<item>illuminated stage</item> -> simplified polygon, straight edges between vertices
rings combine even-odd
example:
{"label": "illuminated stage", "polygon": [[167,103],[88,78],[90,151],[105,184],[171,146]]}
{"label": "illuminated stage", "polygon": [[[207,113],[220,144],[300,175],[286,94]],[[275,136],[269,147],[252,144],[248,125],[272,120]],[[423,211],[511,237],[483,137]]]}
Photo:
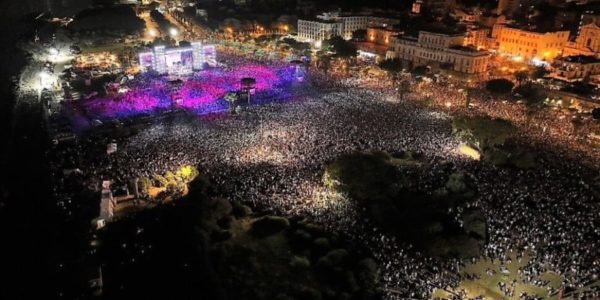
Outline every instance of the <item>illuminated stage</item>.
{"label": "illuminated stage", "polygon": [[179,75],[187,75],[191,74],[195,71],[201,70],[208,66],[213,67],[217,66],[216,55],[216,50],[214,45],[203,45],[199,42],[192,42],[190,47],[166,48],[163,46],[156,46],[152,52],[144,52],[139,54],[139,62],[143,72],[153,70],[160,74]]}
{"label": "illuminated stage", "polygon": [[[288,99],[292,99],[295,94],[293,87],[303,81],[304,76],[294,64],[266,65],[254,64],[238,65],[232,70],[227,70],[220,68],[211,68],[195,72],[184,78],[174,81],[164,76],[157,76],[150,73],[140,74],[135,84],[127,92],[110,97],[100,97],[67,104],[72,106],[71,111],[79,113],[78,118],[84,123],[98,119],[125,118],[138,115],[158,113],[178,107],[199,115],[203,114],[228,111],[230,105],[224,98],[228,92],[241,90],[242,79],[249,77],[255,78],[254,88],[256,92],[252,99],[252,104],[258,105],[275,101],[284,101]],[[183,71],[187,62],[184,61],[176,65]]]}

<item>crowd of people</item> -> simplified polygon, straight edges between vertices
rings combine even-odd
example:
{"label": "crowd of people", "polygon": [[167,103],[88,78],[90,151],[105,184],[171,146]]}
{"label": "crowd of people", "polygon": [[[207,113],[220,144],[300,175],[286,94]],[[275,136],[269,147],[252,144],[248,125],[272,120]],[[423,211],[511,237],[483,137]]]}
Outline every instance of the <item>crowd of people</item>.
{"label": "crowd of people", "polygon": [[[530,139],[557,146],[538,158],[538,167],[527,171],[497,168],[461,155],[456,151],[460,143],[452,134],[449,114],[424,107],[415,101],[427,94],[441,103],[451,102],[457,110],[465,97],[448,84],[432,83],[413,90],[406,100],[400,101],[392,86],[375,90],[360,88],[359,82],[341,82],[319,73],[313,73],[312,80],[316,84],[305,88],[312,91],[280,101],[271,97],[261,105],[250,106],[237,115],[221,114],[197,117],[186,113],[153,119],[148,126],[133,136],[115,139],[119,149],[113,154],[102,153],[113,138],[92,136],[82,139],[63,152],[62,162],[83,172],[89,186],[98,188],[103,179],[122,184],[133,178],[147,177],[175,170],[184,165],[198,165],[201,173],[208,175],[218,194],[231,200],[250,204],[256,209],[283,215],[304,217],[350,237],[369,249],[379,263],[386,294],[390,299],[424,299],[440,288],[459,298],[465,293],[456,289],[463,278],[458,271],[467,262],[457,259],[429,257],[393,235],[377,228],[353,202],[324,188],[322,178],[326,166],[341,154],[357,151],[420,152],[430,162],[419,174],[419,184],[429,188],[442,177],[456,171],[467,172],[478,195],[464,206],[480,208],[485,214],[489,238],[481,249],[482,258],[504,266],[510,253],[529,257],[529,263],[519,271],[527,275],[524,284],[543,286],[536,277],[548,271],[556,272],[564,279],[560,286],[579,289],[576,298],[583,299],[600,296],[599,289],[580,290],[597,281],[600,273],[600,225],[598,221],[598,199],[586,179],[596,172],[565,155],[561,135],[552,124],[545,125],[548,136],[537,134]],[[476,103],[482,111],[498,117],[524,118],[511,105],[487,104],[482,98]],[[510,286],[502,286],[507,299],[516,291]],[[528,137],[532,130],[524,130],[520,135]],[[437,162],[451,162],[451,168]],[[477,113],[465,108],[461,113]],[[225,60],[232,67],[237,62]],[[558,292],[548,288],[548,295]]]}

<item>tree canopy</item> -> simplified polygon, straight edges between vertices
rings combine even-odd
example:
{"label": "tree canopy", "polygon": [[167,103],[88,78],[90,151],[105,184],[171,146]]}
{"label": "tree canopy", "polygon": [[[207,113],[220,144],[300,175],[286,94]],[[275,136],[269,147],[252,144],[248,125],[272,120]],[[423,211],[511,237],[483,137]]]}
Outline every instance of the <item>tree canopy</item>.
{"label": "tree canopy", "polygon": [[352,32],[352,40],[358,41],[362,41],[366,40],[367,36],[367,31],[364,29],[359,29]]}
{"label": "tree canopy", "polygon": [[501,119],[493,119],[489,117],[477,116],[479,117],[461,117],[454,119],[452,124],[454,132],[466,141],[482,150],[488,147],[503,146],[506,141],[515,131],[515,127],[508,121]]}
{"label": "tree canopy", "polygon": [[76,15],[73,22],[69,26],[70,30],[81,31],[95,31],[99,30],[116,31],[123,31],[129,33],[137,33],[142,31],[145,27],[144,21],[137,17],[132,7],[128,6],[116,6],[112,7],[105,7],[85,10]]}
{"label": "tree canopy", "polygon": [[284,38],[284,39],[280,41],[288,45],[293,49],[296,51],[300,52],[304,52],[310,50],[310,48],[311,48],[309,43],[300,42],[294,39],[290,38]]}
{"label": "tree canopy", "polygon": [[489,80],[486,84],[486,89],[490,92],[496,94],[506,94],[510,92],[514,86],[514,84],[512,81],[505,79],[491,79],[493,80]]}
{"label": "tree canopy", "polygon": [[592,117],[596,120],[600,120],[600,108],[594,108],[591,113],[592,113]]}
{"label": "tree canopy", "polygon": [[400,72],[402,69],[402,64],[401,60],[397,59],[387,59],[380,62],[379,65],[380,68],[390,73]]}
{"label": "tree canopy", "polygon": [[357,49],[355,45],[349,42],[338,36],[335,36],[323,41],[322,44],[323,48],[327,49],[335,53],[334,56],[341,57],[353,57],[357,55]]}
{"label": "tree canopy", "polygon": [[[457,173],[448,177],[445,183],[431,191],[425,191],[417,189],[413,178],[403,174],[402,169],[410,168],[417,172],[423,164],[416,154],[408,153],[391,156],[386,153],[378,152],[374,153],[356,153],[343,155],[326,167],[323,182],[329,189],[342,194],[357,202],[381,228],[387,230],[412,243],[416,246],[432,255],[467,257],[478,254],[478,244],[485,235],[485,230],[477,230],[479,239],[469,235],[471,231],[470,226],[460,228],[451,222],[445,212],[450,208],[473,196],[474,192],[469,186],[465,175]],[[476,226],[485,228],[485,222],[476,222]]]}

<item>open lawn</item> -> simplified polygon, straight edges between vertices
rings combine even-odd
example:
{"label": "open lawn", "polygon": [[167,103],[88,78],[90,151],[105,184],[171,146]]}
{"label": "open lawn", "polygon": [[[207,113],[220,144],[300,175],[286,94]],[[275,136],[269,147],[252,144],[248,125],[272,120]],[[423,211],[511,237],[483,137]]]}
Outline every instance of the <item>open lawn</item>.
{"label": "open lawn", "polygon": [[[460,274],[463,276],[467,274],[476,275],[477,279],[466,279],[461,282],[458,288],[453,291],[458,292],[464,290],[469,300],[482,295],[486,299],[519,299],[519,295],[524,292],[531,296],[535,296],[544,299],[558,299],[558,293],[549,294],[550,287],[557,291],[560,288],[561,276],[553,272],[547,272],[535,279],[549,282],[543,287],[523,283],[525,276],[522,274],[518,274],[517,270],[527,264],[529,260],[529,255],[525,254],[521,261],[516,260],[516,253],[512,252],[509,255],[512,261],[503,265],[508,272],[501,272],[499,260],[490,261],[488,260],[479,260],[474,263],[467,263],[465,267],[460,269]],[[499,283],[503,282],[508,286],[516,279],[515,291],[512,297],[505,296],[499,287]],[[447,291],[441,290],[436,290],[432,295],[432,299],[450,299],[451,294]],[[496,271],[490,276],[485,270],[488,270]],[[589,286],[581,289],[581,291],[599,283],[597,282]],[[567,295],[561,299],[570,299]]]}

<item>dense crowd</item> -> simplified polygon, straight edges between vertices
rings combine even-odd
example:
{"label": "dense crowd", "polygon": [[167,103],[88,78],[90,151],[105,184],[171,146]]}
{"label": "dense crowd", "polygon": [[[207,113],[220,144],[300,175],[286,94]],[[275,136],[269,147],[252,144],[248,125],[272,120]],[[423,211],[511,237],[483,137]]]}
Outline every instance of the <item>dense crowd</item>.
{"label": "dense crowd", "polygon": [[[426,299],[437,289],[454,290],[462,279],[459,270],[464,264],[462,260],[433,258],[414,250],[412,246],[379,229],[349,200],[324,189],[322,179],[325,166],[341,154],[356,151],[421,152],[430,163],[420,173],[418,183],[429,188],[442,177],[458,170],[468,173],[479,194],[464,207],[479,207],[484,211],[487,221],[489,238],[481,250],[483,259],[490,260],[501,266],[509,260],[508,253],[515,253],[519,257],[528,256],[530,260],[526,267],[520,269],[528,284],[546,286],[536,278],[547,271],[558,272],[564,279],[562,286],[580,288],[598,280],[600,269],[600,252],[598,214],[598,201],[583,178],[589,178],[593,173],[567,157],[559,161],[554,160],[551,154],[540,156],[537,168],[527,171],[501,169],[463,157],[455,151],[459,143],[452,135],[449,114],[424,108],[411,101],[400,101],[391,88],[373,90],[354,87],[352,83],[327,80],[325,75],[314,73],[312,80],[319,82],[320,93],[304,93],[300,96],[249,107],[241,113],[233,116],[223,115],[199,116],[184,114],[154,119],[149,126],[133,136],[116,140],[119,151],[109,155],[103,153],[110,139],[93,137],[82,139],[64,153],[61,163],[81,169],[90,186],[97,188],[102,180],[112,180],[117,187],[132,178],[147,177],[175,170],[184,165],[198,165],[201,172],[208,175],[219,194],[233,201],[248,203],[258,209],[284,215],[305,217],[346,235],[367,247],[379,262],[386,293],[389,298],[403,298]],[[413,100],[429,93],[437,101],[450,102],[457,106],[465,99],[447,84],[429,84],[410,95]],[[497,116],[508,114],[515,115],[514,108],[493,108]],[[509,284],[499,287],[508,299],[514,294],[513,285]],[[598,290],[576,296],[582,299],[600,296]],[[441,167],[440,160],[451,162],[451,168]],[[552,143],[556,143],[557,132],[549,138]],[[526,295],[520,295],[522,299],[534,299]],[[558,292],[548,288],[548,295]],[[454,296],[461,297],[461,291],[456,291]]]}

